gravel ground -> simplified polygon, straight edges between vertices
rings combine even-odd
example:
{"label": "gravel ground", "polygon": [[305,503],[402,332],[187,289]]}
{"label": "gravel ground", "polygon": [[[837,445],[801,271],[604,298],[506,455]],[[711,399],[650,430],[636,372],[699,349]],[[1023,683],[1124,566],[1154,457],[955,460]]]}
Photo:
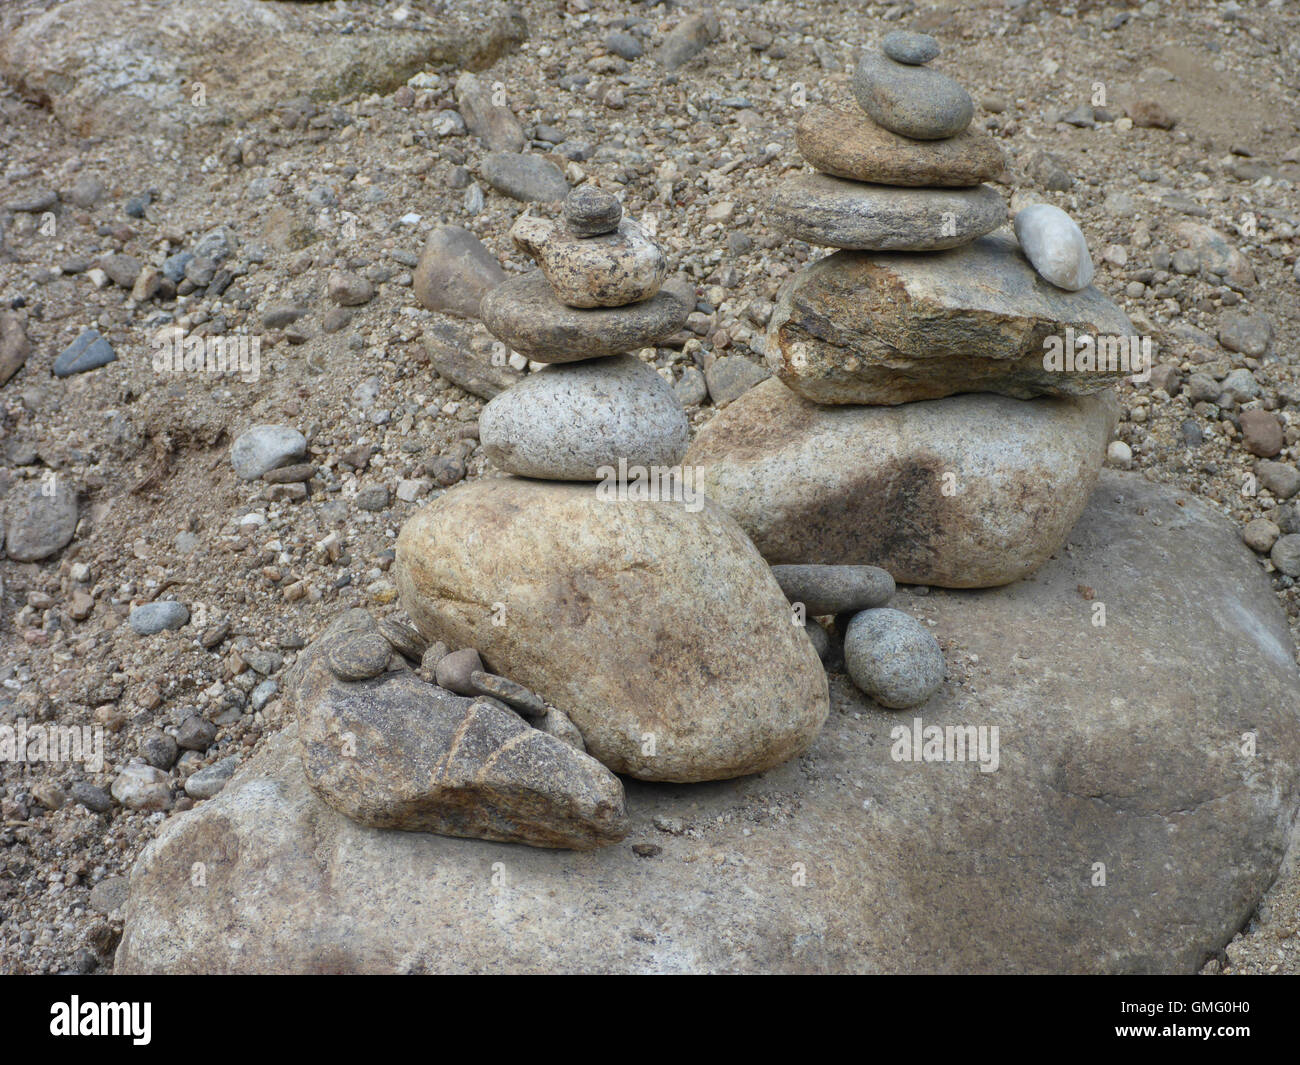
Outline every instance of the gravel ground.
{"label": "gravel ground", "polygon": [[[194,804],[182,785],[196,770],[249,751],[286,721],[271,687],[301,648],[345,607],[393,610],[392,543],[405,516],[456,477],[483,471],[473,428],[483,402],[431,372],[420,334],[440,317],[417,304],[411,276],[427,231],[447,222],[471,229],[515,274],[528,265],[504,236],[524,205],[489,188],[477,172],[486,147],[443,121],[458,70],[426,70],[393,94],[317,103],[293,98],[241,127],[198,128],[182,143],[155,140],[147,129],[113,140],[82,138],[0,82],[0,296],[32,341],[27,365],[0,390],[0,494],[65,477],[82,493],[73,543],[46,563],[0,562],[0,720],[103,726],[104,767],[0,765],[0,972],[108,971],[121,923],[122,875],[166,818]],[[524,1],[530,40],[488,72],[540,152],[550,152],[572,184],[591,179],[621,195],[630,216],[651,219],[677,270],[696,284],[699,302],[687,334],[653,354],[670,378],[734,353],[758,362],[763,324],[781,282],[819,250],[783,238],[764,221],[764,202],[778,179],[801,168],[792,130],[803,103],[846,102],[853,55],[900,24],[938,35],[944,68],[966,86],[1010,159],[1009,188],[1062,206],[1082,224],[1098,266],[1097,281],[1158,344],[1161,387],[1125,385],[1119,436],[1145,475],[1208,499],[1237,525],[1277,516],[1278,495],[1251,483],[1259,458],[1246,449],[1241,406],[1280,414],[1281,463],[1294,468],[1300,453],[1300,377],[1293,340],[1300,318],[1296,265],[1300,219],[1300,9],[1281,3],[1012,3],[858,4],[772,2],[715,8],[721,34],[689,63],[670,73],[651,54],[683,9],[608,0]],[[236,236],[227,288],[139,301],[89,268],[115,253],[154,265],[223,225]],[[1289,872],[1211,971],[1300,973],[1300,870]],[[194,713],[218,724],[215,738],[165,770],[166,810],[95,812],[72,795],[76,785],[109,789],[123,764],[146,751],[163,764],[176,753],[163,741]],[[255,334],[262,340],[259,380],[152,368],[152,339],[177,324],[192,335]],[[235,477],[230,443],[256,423],[292,425],[307,437],[314,473],[305,491]],[[1176,254],[1185,222],[1213,227],[1247,258],[1258,280],[1238,290]],[[88,326],[99,330],[119,356],[113,365],[63,379],[49,373],[55,357]],[[133,604],[175,598],[191,611],[187,626],[141,637],[125,622]],[[331,272],[360,273],[376,290],[369,302],[342,309],[326,293]],[[66,203],[53,234],[21,202],[44,189],[60,190]],[[1277,572],[1274,589],[1300,640],[1300,587]],[[286,302],[305,312],[290,324],[264,325],[265,311]],[[66,197],[89,178],[103,188],[79,207]],[[348,6],[377,19],[386,5],[357,2]],[[696,426],[714,413],[709,400],[690,411]]]}

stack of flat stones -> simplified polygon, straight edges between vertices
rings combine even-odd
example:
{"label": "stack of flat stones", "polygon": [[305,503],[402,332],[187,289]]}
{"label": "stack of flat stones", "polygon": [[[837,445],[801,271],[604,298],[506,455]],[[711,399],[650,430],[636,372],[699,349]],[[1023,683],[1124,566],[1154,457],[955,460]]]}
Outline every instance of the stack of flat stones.
{"label": "stack of flat stones", "polygon": [[525,214],[511,230],[512,239],[537,262],[539,269],[500,285],[485,297],[480,308],[485,325],[509,348],[547,366],[491,400],[482,413],[479,426],[483,450],[499,468],[513,475],[563,481],[594,481],[623,458],[631,465],[676,467],[685,453],[688,435],[687,416],[669,384],[651,367],[629,352],[651,346],[680,330],[694,305],[694,289],[683,283],[664,284],[668,266],[663,252],[633,219],[625,218],[618,198],[589,184],[572,192],[564,202],[563,221],[557,224]]}
{"label": "stack of flat stones", "polygon": [[966,89],[934,66],[941,47],[931,35],[894,31],[861,57],[852,77],[856,110],[810,107],[799,121],[796,146],[817,172],[792,178],[776,189],[770,208],[774,223],[799,240],[839,249],[799,270],[780,292],[768,326],[765,351],[774,375],[703,426],[685,461],[702,469],[705,492],[731,512],[772,564],[880,565],[901,583],[964,587],[991,587],[1028,575],[1060,547],[1098,479],[1115,413],[1112,387],[1130,366],[1054,360],[1050,341],[1081,337],[1128,337],[1134,331],[1123,312],[1093,285],[1086,243],[1070,218],[1051,205],[1037,205],[1017,217],[1013,235],[1002,196],[990,183],[1005,174],[1002,150],[988,133],[971,125],[974,107]]}

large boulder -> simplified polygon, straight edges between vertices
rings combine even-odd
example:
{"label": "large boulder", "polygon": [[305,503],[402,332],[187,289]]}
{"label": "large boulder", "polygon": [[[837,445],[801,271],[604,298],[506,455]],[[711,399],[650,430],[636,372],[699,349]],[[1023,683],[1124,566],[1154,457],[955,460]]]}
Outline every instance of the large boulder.
{"label": "large boulder", "polygon": [[[1042,395],[1078,395],[1097,392],[1142,369],[1127,340],[1134,331],[1125,313],[1093,286],[1067,293],[1040,277],[1011,236],[998,233],[942,253],[834,253],[797,272],[779,296],[767,330],[767,356],[775,373],[791,388],[816,402],[836,404],[896,404],[966,392],[995,392],[1024,399]],[[1107,338],[1089,347],[1085,337]]]}
{"label": "large boulder", "polygon": [[987,588],[1028,576],[1058,548],[1083,510],[1101,467],[1117,410],[1113,395],[1021,401],[990,394],[970,394],[896,406],[821,406],[796,395],[775,379],[768,379],[725,409],[701,430],[686,457],[705,493],[735,517],[771,564],[875,565],[888,571],[898,583]]}
{"label": "large boulder", "polygon": [[[759,776],[697,786],[628,783],[631,830],[627,842],[587,855],[363,828],[323,806],[305,784],[292,734],[272,739],[217,798],[167,822],[134,867],[118,972],[702,972],[1194,972],[1234,936],[1276,876],[1300,795],[1300,682],[1293,643],[1268,581],[1227,522],[1197,499],[1128,474],[1107,473],[1064,553],[1029,580],[996,590],[899,597],[906,610],[935,624],[950,663],[949,681],[921,712],[884,712],[837,676],[832,685],[836,713],[807,756]],[[918,716],[923,726],[998,728],[997,769],[985,773],[975,761],[901,761]],[[986,731],[985,766],[993,767],[992,733]]]}
{"label": "large boulder", "polygon": [[477,649],[488,669],[526,685],[568,715],[581,731],[590,754],[616,772],[653,780],[694,781],[726,778],[768,769],[806,751],[828,712],[825,677],[810,639],[799,625],[769,568],[735,522],[709,501],[613,499],[603,486],[503,478],[470,482],[447,493],[409,518],[398,537],[394,571],[403,606],[427,640]]}
{"label": "large boulder", "polygon": [[523,17],[502,4],[489,4],[462,15],[439,14],[435,20],[412,19],[403,24],[337,18],[332,6],[235,0],[58,0],[22,21],[15,12],[0,24],[0,71],[27,96],[51,107],[61,122],[77,135],[100,135],[137,130],[174,134],[191,125],[242,120],[305,94],[321,101],[351,94],[389,93],[423,70],[443,63],[480,71],[519,45],[528,35]]}

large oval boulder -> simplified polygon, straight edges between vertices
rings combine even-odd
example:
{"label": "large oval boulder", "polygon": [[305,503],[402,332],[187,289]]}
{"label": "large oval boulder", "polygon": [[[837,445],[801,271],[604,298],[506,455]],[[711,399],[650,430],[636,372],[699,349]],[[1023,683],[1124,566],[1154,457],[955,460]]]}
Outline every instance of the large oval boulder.
{"label": "large oval boulder", "polygon": [[677,484],[683,502],[616,498],[612,487],[504,478],[467,483],[426,506],[408,521],[397,538],[395,574],[403,605],[427,640],[478,649],[487,668],[527,686],[566,713],[580,729],[590,753],[610,769],[644,779],[682,781],[721,779],[769,769],[808,748],[828,713],[826,682],[818,657],[766,564],[736,523],[717,507]]}
{"label": "large oval boulder", "polygon": [[[907,612],[934,626],[951,665],[945,685],[919,712],[883,711],[838,675],[831,684],[836,712],[806,756],[759,776],[703,785],[627,784],[630,830],[626,842],[587,854],[363,828],[324,806],[306,786],[292,733],[271,739],[218,797],[166,822],[134,867],[116,969],[123,972],[1195,972],[1242,928],[1277,875],[1297,807],[1300,769],[1300,681],[1293,642],[1268,580],[1227,521],[1195,497],[1108,471],[1065,551],[1030,579],[1000,589],[904,595]],[[195,863],[206,869],[206,887],[193,886]]]}
{"label": "large oval boulder", "polygon": [[1101,467],[1116,413],[1113,394],[1022,401],[991,394],[969,394],[895,406],[821,406],[796,395],[775,379],[768,379],[721,412],[700,431],[684,463],[697,470],[704,492],[735,517],[772,564],[875,565],[889,572],[898,583],[987,588],[1031,574],[1058,548],[1083,510]]}

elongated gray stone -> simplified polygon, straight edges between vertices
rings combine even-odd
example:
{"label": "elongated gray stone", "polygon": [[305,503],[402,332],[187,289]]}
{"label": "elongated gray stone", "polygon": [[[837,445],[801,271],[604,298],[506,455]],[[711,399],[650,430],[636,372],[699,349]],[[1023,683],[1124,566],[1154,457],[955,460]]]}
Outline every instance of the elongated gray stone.
{"label": "elongated gray stone", "polygon": [[1030,205],[1017,213],[1014,220],[1014,231],[1024,253],[1039,275],[1055,286],[1067,291],[1078,291],[1090,285],[1094,275],[1094,268],[1084,236],[1078,225],[1060,208],[1046,203]]}
{"label": "elongated gray stone", "polygon": [[895,582],[887,571],[874,566],[790,565],[775,565],[772,570],[785,595],[791,602],[803,604],[807,617],[830,615],[882,606],[895,594]]}
{"label": "elongated gray stone", "polygon": [[851,250],[904,251],[934,251],[965,245],[1003,224],[1008,214],[999,191],[986,184],[969,189],[907,188],[843,180],[823,173],[790,178],[776,189],[770,205],[771,222],[788,233],[810,243]]}

